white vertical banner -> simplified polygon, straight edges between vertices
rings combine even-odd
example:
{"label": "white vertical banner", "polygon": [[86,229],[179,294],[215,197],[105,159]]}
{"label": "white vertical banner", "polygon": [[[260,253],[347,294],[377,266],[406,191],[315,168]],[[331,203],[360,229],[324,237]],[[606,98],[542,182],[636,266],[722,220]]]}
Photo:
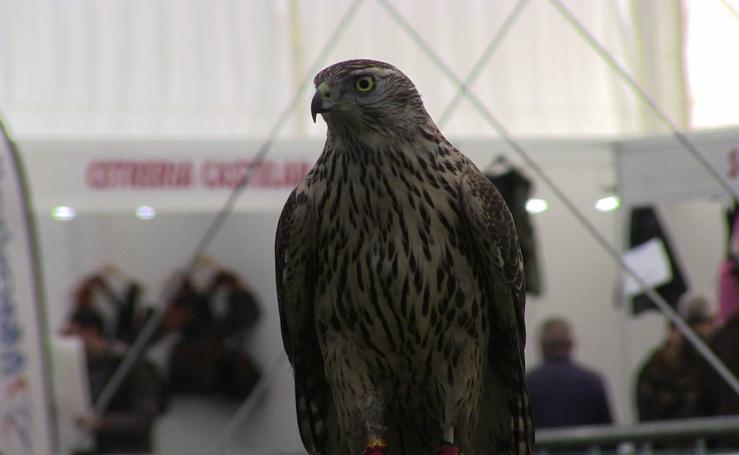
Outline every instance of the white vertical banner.
{"label": "white vertical banner", "polygon": [[46,334],[44,328],[38,281],[38,272],[32,234],[32,226],[23,176],[16,153],[3,127],[0,122],[0,455],[52,455],[53,438],[50,408],[51,401],[47,370]]}

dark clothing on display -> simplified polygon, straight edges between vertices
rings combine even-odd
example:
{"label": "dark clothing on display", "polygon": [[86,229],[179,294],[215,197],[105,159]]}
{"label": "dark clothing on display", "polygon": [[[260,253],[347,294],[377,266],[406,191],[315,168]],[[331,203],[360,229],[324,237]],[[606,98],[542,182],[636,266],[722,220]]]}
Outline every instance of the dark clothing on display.
{"label": "dark clothing on display", "polygon": [[486,174],[487,178],[494,184],[505,201],[513,217],[523,258],[526,292],[533,295],[541,295],[543,286],[537,254],[536,238],[533,225],[525,207],[531,193],[532,186],[530,181],[518,171],[514,169],[509,169],[505,172],[500,174]]}
{"label": "dark clothing on display", "polygon": [[552,357],[545,359],[543,364],[532,371],[526,376],[536,429],[612,423],[611,412],[603,380],[598,374],[576,364],[567,358],[563,357]]}
{"label": "dark clothing on display", "polygon": [[[135,365],[114,396],[107,409],[103,414],[100,428],[95,433],[97,453],[149,453],[152,449],[152,425],[160,409],[161,391],[161,380],[155,367],[144,360],[140,360]],[[88,356],[88,372],[92,399],[96,400],[123,359],[123,355],[111,352]]]}
{"label": "dark clothing on display", "polygon": [[[242,285],[236,276],[229,272],[221,270],[212,277],[204,289],[199,291],[190,279],[186,279],[175,298],[168,308],[168,314],[180,323],[170,328],[181,333],[182,338],[174,348],[169,364],[171,383],[174,391],[181,393],[207,394],[220,393],[238,399],[246,397],[259,379],[261,370],[245,351],[245,336],[259,318],[259,307],[253,293]],[[216,309],[220,303],[220,312]]]}
{"label": "dark clothing on display", "polygon": [[[658,215],[654,207],[648,206],[631,209],[629,247],[635,247],[655,238],[662,240],[668,258],[672,275],[672,280],[654,288],[659,294],[670,305],[675,308],[679,299],[687,290],[688,286],[681,268],[673,251],[674,251],[667,233],[663,228]],[[647,294],[641,293],[632,298],[632,310],[634,315],[649,310],[656,310],[655,306]]]}
{"label": "dark clothing on display", "polygon": [[134,340],[138,332],[141,321],[136,318],[142,309],[141,297],[143,292],[140,284],[127,278],[119,276],[118,279],[126,279],[125,283],[120,290],[116,290],[104,273],[96,273],[87,277],[78,287],[75,293],[74,309],[85,307],[93,309],[103,316],[104,322],[103,332],[108,338],[128,343]]}

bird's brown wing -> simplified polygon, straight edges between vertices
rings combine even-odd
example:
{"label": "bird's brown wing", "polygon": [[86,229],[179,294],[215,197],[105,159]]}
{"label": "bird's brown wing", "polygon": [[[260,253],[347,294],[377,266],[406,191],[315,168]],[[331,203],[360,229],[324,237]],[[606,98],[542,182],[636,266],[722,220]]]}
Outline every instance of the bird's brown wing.
{"label": "bird's brown wing", "polygon": [[277,295],[283,341],[286,352],[294,371],[296,401],[299,429],[304,446],[310,454],[335,453],[327,447],[337,439],[331,434],[336,432],[335,416],[328,384],[325,378],[324,367],[314,322],[314,300],[316,276],[314,242],[314,223],[309,198],[297,190],[291,194],[284,207],[278,223],[275,247]]}
{"label": "bird's brown wing", "polygon": [[461,182],[461,197],[464,216],[468,231],[468,247],[476,265],[478,279],[483,290],[490,326],[488,357],[485,375],[485,399],[481,408],[480,422],[474,438],[476,453],[530,453],[533,449],[534,431],[525,379],[525,363],[524,359],[525,331],[524,314],[525,296],[523,262],[513,219],[502,197],[494,186],[473,164],[469,163],[469,167]]}

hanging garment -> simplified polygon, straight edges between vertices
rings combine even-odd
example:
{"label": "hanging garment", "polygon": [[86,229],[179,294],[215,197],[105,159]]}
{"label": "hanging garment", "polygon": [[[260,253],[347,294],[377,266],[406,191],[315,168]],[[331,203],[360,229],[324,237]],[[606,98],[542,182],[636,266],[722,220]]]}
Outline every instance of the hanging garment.
{"label": "hanging garment", "polygon": [[543,290],[543,283],[538,260],[535,231],[525,207],[531,193],[532,183],[516,169],[508,169],[500,174],[493,174],[487,173],[486,177],[495,185],[511,211],[516,227],[524,264],[526,292],[532,295],[540,295]]}
{"label": "hanging garment", "polygon": [[111,339],[127,343],[131,343],[138,333],[143,309],[142,302],[142,285],[131,278],[119,272],[111,273],[103,270],[87,276],[75,290],[74,308],[85,306],[92,308],[102,316],[104,325],[104,334]]}
{"label": "hanging garment", "polygon": [[[651,206],[632,208],[630,219],[629,247],[635,247],[655,238],[661,239],[669,260],[672,276],[671,280],[655,288],[658,294],[672,307],[676,309],[678,301],[688,288],[684,273],[673,251],[670,239],[661,224],[656,210]],[[631,300],[633,315],[649,310],[656,310],[656,306],[646,294],[641,293],[634,296]]]}
{"label": "hanging garment", "polygon": [[237,399],[242,399],[250,393],[261,375],[261,371],[246,350],[248,334],[260,317],[260,308],[254,295],[234,273],[211,264],[204,270],[196,270],[186,279],[168,306],[164,321],[169,330],[177,330],[182,337],[174,347],[169,362],[170,379],[174,390],[181,393],[212,394],[219,393]]}

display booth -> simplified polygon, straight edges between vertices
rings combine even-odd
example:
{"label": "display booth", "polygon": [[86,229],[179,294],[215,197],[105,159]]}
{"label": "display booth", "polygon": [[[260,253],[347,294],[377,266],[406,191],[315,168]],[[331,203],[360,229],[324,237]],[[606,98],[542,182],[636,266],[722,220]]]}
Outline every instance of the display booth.
{"label": "display booth", "polygon": [[[164,287],[188,261],[264,143],[250,140],[71,140],[22,140],[20,147],[29,178],[34,211],[38,228],[49,333],[57,333],[70,313],[75,288],[89,275],[113,264],[120,273],[141,284],[142,302],[149,307],[166,304],[162,299]],[[637,319],[626,318],[613,295],[620,282],[620,267],[593,241],[572,214],[502,140],[461,138],[451,141],[484,171],[501,165],[497,157],[506,156],[505,166],[516,166],[534,182],[534,196],[549,201],[549,210],[533,216],[543,269],[544,293],[528,297],[526,318],[528,328],[527,363],[537,363],[537,324],[550,315],[563,315],[573,322],[578,340],[577,357],[606,376],[617,422],[632,421],[631,398],[634,371],[645,354],[660,340],[665,320],[654,313]],[[713,297],[715,272],[722,249],[721,204],[705,198],[722,195],[721,190],[674,139],[663,137],[631,140],[526,140],[519,142],[601,234],[620,246],[623,219],[617,212],[599,212],[593,208],[596,200],[618,187],[624,206],[702,198],[682,209],[666,208],[678,249],[692,259],[686,266],[694,288]],[[286,362],[275,362],[283,352],[275,292],[273,244],[277,220],[287,195],[320,155],[322,140],[284,141],[272,142],[266,158],[240,196],[205,252],[213,261],[234,272],[253,290],[262,312],[259,321],[244,343],[270,383],[228,447],[292,450],[300,447],[295,421],[292,375]],[[725,132],[691,136],[702,150],[734,179],[736,172],[737,133]],[[158,444],[159,450],[205,449],[228,421],[236,406],[228,405],[221,420],[200,418],[189,434],[178,434],[179,445]],[[158,437],[181,426],[176,414],[196,418],[202,409],[175,400],[171,411],[162,418],[157,430]],[[166,366],[166,346],[150,355]]]}
{"label": "display booth", "polygon": [[[63,327],[72,310],[75,291],[86,278],[112,266],[128,281],[141,284],[141,305],[150,308],[166,305],[162,300],[165,287],[189,261],[197,245],[245,172],[259,143],[244,141],[29,141],[21,144],[32,185],[33,204],[38,224],[50,331],[55,334]],[[320,150],[319,143],[281,142],[275,145],[207,250],[207,255],[224,269],[232,271],[252,290],[261,308],[259,321],[245,342],[246,348],[258,364],[264,367],[282,351],[276,303],[273,260],[274,233],[281,207],[291,190],[312,165]],[[260,409],[244,440],[262,445],[277,441],[284,441],[290,449],[298,447],[298,435],[286,439],[276,422],[294,423],[294,405],[289,401],[292,390],[287,365],[283,365],[279,384],[271,388],[267,406]],[[199,423],[185,422],[193,430],[181,435],[181,422],[202,414],[207,407],[201,399],[179,402],[174,398],[170,414],[180,414],[172,422],[165,418],[157,429],[180,439],[183,447],[207,443],[237,408],[234,404],[215,401],[212,406],[220,411],[216,419],[201,419]],[[166,343],[147,352],[163,370],[168,371],[168,347]]]}

